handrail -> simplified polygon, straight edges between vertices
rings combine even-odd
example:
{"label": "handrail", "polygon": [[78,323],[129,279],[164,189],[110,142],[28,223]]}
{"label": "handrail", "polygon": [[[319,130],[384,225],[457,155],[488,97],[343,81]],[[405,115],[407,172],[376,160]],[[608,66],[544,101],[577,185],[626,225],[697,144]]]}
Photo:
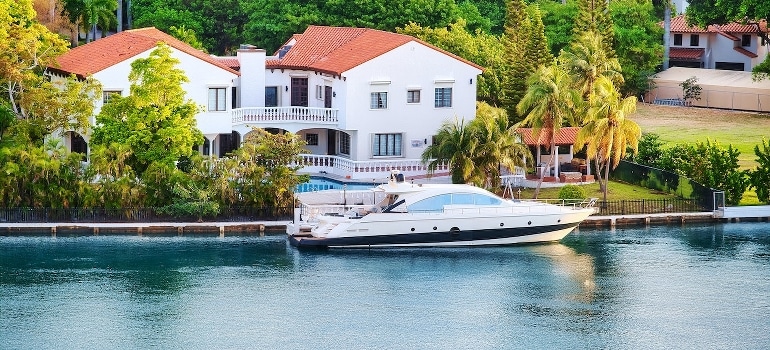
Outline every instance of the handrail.
{"label": "handrail", "polygon": [[339,121],[338,114],[339,110],[337,109],[315,107],[293,106],[288,106],[284,107],[250,107],[231,109],[232,124],[239,124],[249,122],[295,122],[306,123],[337,124]]}

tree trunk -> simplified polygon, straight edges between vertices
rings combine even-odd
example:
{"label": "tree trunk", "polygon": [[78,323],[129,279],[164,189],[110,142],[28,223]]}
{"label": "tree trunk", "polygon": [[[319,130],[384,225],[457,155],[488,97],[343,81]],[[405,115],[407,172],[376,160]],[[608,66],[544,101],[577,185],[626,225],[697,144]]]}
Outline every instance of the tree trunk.
{"label": "tree trunk", "polygon": [[662,69],[666,71],[669,67],[670,46],[670,37],[671,15],[671,11],[670,4],[667,0],[665,3],[664,16],[664,33],[663,37],[664,45],[663,66]]}
{"label": "tree trunk", "polygon": [[117,0],[117,11],[116,9],[117,28],[116,30],[118,33],[122,31],[123,19],[123,0]]}
{"label": "tree trunk", "polygon": [[606,165],[605,163],[604,186],[604,191],[603,189],[604,195],[604,201],[606,204],[607,199],[608,187],[608,179],[610,166],[610,162],[608,161]]}

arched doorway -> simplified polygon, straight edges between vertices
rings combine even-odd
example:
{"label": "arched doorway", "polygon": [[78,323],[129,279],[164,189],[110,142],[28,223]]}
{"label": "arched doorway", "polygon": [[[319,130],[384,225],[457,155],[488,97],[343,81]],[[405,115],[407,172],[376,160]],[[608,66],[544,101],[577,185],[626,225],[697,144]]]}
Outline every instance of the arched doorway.
{"label": "arched doorway", "polygon": [[72,131],[68,131],[65,135],[65,141],[70,151],[70,152],[82,154],[83,160],[87,160],[88,150],[88,145],[86,141],[83,136],[76,132]]}

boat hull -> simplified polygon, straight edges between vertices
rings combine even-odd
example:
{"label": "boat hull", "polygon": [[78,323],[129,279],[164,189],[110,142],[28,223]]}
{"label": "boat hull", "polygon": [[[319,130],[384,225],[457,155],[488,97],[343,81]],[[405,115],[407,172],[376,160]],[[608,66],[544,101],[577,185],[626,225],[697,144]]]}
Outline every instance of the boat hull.
{"label": "boat hull", "polygon": [[579,222],[543,226],[513,227],[488,229],[468,230],[438,231],[422,233],[399,233],[383,235],[372,235],[348,237],[319,238],[315,237],[304,237],[296,235],[290,235],[289,240],[292,245],[299,248],[312,248],[316,249],[333,248],[376,248],[399,247],[453,247],[476,246],[492,246],[557,241],[563,238],[578,226]]}

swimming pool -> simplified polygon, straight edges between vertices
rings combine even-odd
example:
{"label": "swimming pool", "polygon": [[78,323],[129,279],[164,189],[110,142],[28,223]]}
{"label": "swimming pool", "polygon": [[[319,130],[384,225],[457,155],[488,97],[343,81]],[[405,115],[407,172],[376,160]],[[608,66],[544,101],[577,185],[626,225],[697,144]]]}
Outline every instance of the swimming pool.
{"label": "swimming pool", "polygon": [[345,183],[329,179],[328,178],[311,176],[309,183],[303,183],[298,185],[295,192],[299,193],[302,192],[308,192],[324,190],[342,190],[344,185],[346,185],[345,189],[350,190],[362,190],[369,189],[378,185],[382,182],[361,182]]}

